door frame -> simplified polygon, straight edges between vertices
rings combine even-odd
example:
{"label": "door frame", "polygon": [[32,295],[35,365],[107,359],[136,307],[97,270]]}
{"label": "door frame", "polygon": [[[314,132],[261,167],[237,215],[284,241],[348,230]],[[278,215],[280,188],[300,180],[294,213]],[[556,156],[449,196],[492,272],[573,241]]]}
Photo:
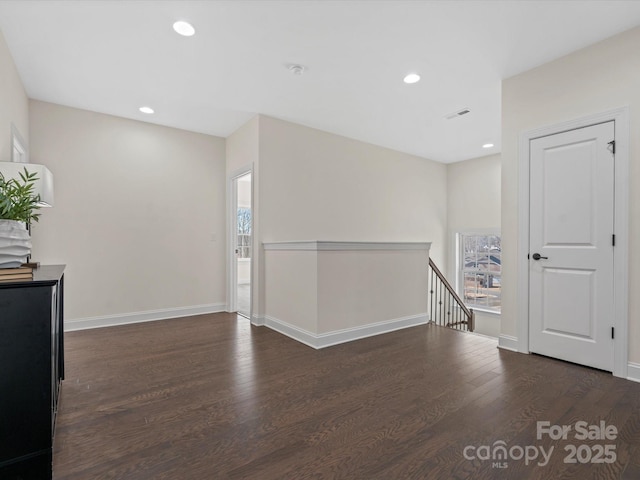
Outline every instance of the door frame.
{"label": "door frame", "polygon": [[226,311],[230,313],[237,312],[237,268],[235,250],[234,246],[236,241],[235,237],[237,230],[237,211],[237,180],[241,177],[251,173],[251,210],[252,254],[250,270],[250,296],[249,319],[252,319],[253,307],[253,277],[254,263],[253,259],[254,207],[254,184],[253,165],[249,165],[231,172],[227,177],[227,210],[226,215],[227,219],[227,273],[227,290],[226,301],[227,307]]}
{"label": "door frame", "polygon": [[529,353],[529,263],[530,187],[530,140],[610,121],[614,121],[615,149],[614,194],[614,223],[615,237],[614,260],[614,311],[613,326],[615,326],[613,376],[628,378],[628,294],[629,214],[629,106],[619,108],[527,131],[520,134],[518,157],[518,230],[517,253],[517,280],[518,284],[517,299],[518,303],[517,338],[518,352]]}

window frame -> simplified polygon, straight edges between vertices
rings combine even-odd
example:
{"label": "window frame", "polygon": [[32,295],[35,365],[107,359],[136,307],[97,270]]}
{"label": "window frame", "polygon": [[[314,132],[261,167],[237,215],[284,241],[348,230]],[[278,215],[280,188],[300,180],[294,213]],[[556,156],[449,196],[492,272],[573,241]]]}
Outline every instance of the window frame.
{"label": "window frame", "polygon": [[[476,311],[497,315],[501,315],[501,306],[494,308],[484,305],[476,303],[472,303],[465,301],[464,286],[464,272],[465,274],[464,261],[465,256],[464,247],[464,237],[473,236],[494,236],[499,237],[501,242],[501,230],[496,228],[488,229],[463,229],[455,232],[455,258],[454,262],[455,280],[455,285],[456,291],[467,307]],[[502,268],[500,262],[500,271],[496,273],[500,276],[500,281],[502,281]],[[500,258],[502,261],[502,252],[500,249]]]}

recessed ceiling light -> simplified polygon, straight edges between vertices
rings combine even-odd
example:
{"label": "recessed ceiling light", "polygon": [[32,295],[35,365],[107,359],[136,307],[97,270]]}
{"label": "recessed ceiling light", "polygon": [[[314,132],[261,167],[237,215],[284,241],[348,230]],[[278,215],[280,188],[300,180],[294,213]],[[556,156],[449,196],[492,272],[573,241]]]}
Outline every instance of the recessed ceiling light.
{"label": "recessed ceiling light", "polygon": [[185,21],[178,21],[173,24],[173,29],[179,34],[183,36],[192,36],[195,34],[195,30],[193,26],[189,23]]}
{"label": "recessed ceiling light", "polygon": [[144,106],[139,108],[139,111],[146,114],[153,114],[154,112],[155,111],[151,108],[147,106]]}
{"label": "recessed ceiling light", "polygon": [[404,77],[404,82],[408,84],[412,84],[417,83],[420,79],[420,75],[419,75],[415,73],[410,73]]}
{"label": "recessed ceiling light", "polygon": [[492,143],[487,143],[483,145],[482,144],[482,148],[486,148],[485,149],[494,147],[494,144]]}

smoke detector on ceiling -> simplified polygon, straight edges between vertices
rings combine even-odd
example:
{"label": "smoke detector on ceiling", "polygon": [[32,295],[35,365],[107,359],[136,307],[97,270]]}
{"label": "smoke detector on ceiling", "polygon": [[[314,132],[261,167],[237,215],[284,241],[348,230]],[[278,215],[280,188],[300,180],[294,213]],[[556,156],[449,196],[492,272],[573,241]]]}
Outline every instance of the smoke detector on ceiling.
{"label": "smoke detector on ceiling", "polygon": [[467,108],[465,108],[458,111],[452,113],[445,116],[446,119],[449,120],[468,114],[471,111]]}
{"label": "smoke detector on ceiling", "polygon": [[302,65],[297,64],[293,64],[288,66],[289,71],[290,71],[295,75],[301,75],[305,72],[306,68]]}

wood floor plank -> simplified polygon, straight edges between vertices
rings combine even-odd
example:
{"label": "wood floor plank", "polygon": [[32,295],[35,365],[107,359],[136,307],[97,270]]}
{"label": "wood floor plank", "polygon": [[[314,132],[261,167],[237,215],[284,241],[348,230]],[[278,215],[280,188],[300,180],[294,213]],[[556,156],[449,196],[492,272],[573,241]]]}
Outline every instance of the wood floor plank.
{"label": "wood floor plank", "polygon": [[[66,333],[66,379],[63,383],[54,444],[54,476],[55,480],[240,479],[258,480],[305,479],[391,480],[414,479],[584,479],[636,479],[640,470],[640,385],[613,377],[609,374],[543,357],[498,350],[494,340],[430,325],[416,327],[316,351],[264,327],[253,327],[246,320],[230,314],[214,314],[157,322]],[[621,430],[615,443],[619,459],[613,464],[565,464],[563,448],[567,442],[536,438],[536,422],[542,419],[554,424],[596,423],[603,420]],[[493,445],[500,440],[509,445],[556,447],[548,466],[526,465],[524,460],[509,460],[507,469],[499,469],[490,461],[464,458],[466,446]]]}

